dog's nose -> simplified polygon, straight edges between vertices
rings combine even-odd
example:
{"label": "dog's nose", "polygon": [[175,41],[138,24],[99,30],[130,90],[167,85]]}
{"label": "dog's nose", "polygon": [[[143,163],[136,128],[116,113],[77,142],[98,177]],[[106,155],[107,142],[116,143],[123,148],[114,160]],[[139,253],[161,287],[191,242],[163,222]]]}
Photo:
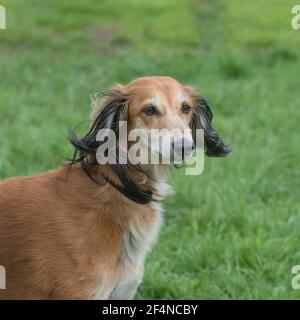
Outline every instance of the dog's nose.
{"label": "dog's nose", "polygon": [[181,157],[183,159],[188,156],[191,155],[192,151],[196,148],[195,147],[193,140],[184,138],[182,139],[178,139],[173,142],[172,145],[173,150],[176,155]]}

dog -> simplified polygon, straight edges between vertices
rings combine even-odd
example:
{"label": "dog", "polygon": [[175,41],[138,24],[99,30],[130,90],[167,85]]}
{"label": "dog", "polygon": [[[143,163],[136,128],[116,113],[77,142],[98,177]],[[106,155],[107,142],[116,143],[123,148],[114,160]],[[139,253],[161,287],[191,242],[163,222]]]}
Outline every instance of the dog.
{"label": "dog", "polygon": [[[100,164],[97,160],[97,150],[101,144],[96,137],[101,128],[118,132],[116,124],[121,121],[126,122],[128,133],[137,128],[148,134],[151,129],[176,129],[180,131],[198,128],[203,130],[205,154],[209,156],[226,156],[230,151],[212,125],[213,114],[205,99],[198,95],[192,87],[184,86],[171,77],[150,76],[136,79],[126,85],[116,85],[104,93],[101,98],[94,101],[91,116],[91,126],[89,131],[82,139],[72,135],[69,140],[75,148],[74,159],[57,169],[30,177],[15,177],[0,182],[0,264],[4,266],[6,271],[6,290],[0,290],[0,299],[133,299],[142,280],[145,256],[152,246],[158,234],[162,218],[161,201],[172,191],[167,182],[168,169],[170,165],[161,163],[144,165],[115,163]],[[191,132],[182,142],[189,147],[189,154],[194,147],[194,137]],[[176,153],[176,148],[173,140],[171,150]]]}

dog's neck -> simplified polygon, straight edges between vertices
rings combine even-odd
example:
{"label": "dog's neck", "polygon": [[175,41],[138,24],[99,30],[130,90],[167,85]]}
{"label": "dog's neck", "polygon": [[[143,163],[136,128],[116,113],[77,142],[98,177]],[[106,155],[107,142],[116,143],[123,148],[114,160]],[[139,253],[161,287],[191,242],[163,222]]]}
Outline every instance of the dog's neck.
{"label": "dog's neck", "polygon": [[154,164],[149,164],[147,165],[143,165],[142,168],[144,170],[145,174],[145,178],[148,179],[149,183],[154,190],[155,190],[154,194],[157,199],[160,200],[173,193],[173,190],[166,180],[168,180],[169,166],[170,165],[160,164],[152,165]]}
{"label": "dog's neck", "polygon": [[[146,204],[152,201],[161,201],[167,196],[173,193],[172,189],[167,182],[168,172],[169,166],[165,165],[144,165],[139,168],[132,166],[126,167],[126,174],[121,170],[119,166],[106,165],[99,167],[100,175],[116,189],[126,197],[135,202],[142,204]],[[129,179],[127,180],[126,175]]]}

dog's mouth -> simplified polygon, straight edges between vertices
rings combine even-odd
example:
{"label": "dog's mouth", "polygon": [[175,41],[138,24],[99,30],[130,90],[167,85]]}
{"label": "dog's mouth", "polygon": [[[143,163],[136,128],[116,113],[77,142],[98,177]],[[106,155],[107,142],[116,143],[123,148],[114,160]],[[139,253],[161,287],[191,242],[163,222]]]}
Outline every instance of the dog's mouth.
{"label": "dog's mouth", "polygon": [[175,164],[182,165],[192,160],[193,156],[193,149],[187,150],[183,148],[181,152],[177,153],[176,151],[172,150],[171,151],[166,153],[161,150],[155,150],[157,149],[152,150],[150,147],[149,151],[153,158],[157,160],[152,162],[154,163],[148,162],[151,164],[166,164],[173,165]]}

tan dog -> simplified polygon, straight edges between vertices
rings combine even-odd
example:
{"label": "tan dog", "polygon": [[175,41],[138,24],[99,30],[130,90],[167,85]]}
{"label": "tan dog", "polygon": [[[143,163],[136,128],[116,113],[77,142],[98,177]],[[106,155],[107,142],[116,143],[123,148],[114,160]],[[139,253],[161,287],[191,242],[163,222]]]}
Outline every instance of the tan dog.
{"label": "tan dog", "polygon": [[[137,79],[124,86],[117,86],[105,93],[101,101],[92,111],[92,126],[90,132],[81,139],[72,138],[71,141],[77,150],[73,162],[58,169],[34,176],[8,179],[0,183],[0,264],[6,268],[6,290],[0,290],[0,298],[5,299],[132,299],[143,277],[143,266],[145,257],[157,235],[161,221],[161,210],[159,202],[153,200],[165,198],[169,191],[166,181],[167,165],[150,165],[142,167],[126,165],[99,165],[96,160],[96,152],[99,145],[96,138],[97,132],[100,128],[110,128],[117,130],[115,125],[120,119],[128,121],[128,129],[141,128],[146,131],[153,128],[163,128],[184,130],[190,126],[204,129],[206,154],[210,156],[225,156],[229,151],[211,125],[212,113],[206,102],[189,87],[183,86],[174,79],[167,77],[146,77]],[[192,140],[186,139],[185,144],[192,145]]]}

